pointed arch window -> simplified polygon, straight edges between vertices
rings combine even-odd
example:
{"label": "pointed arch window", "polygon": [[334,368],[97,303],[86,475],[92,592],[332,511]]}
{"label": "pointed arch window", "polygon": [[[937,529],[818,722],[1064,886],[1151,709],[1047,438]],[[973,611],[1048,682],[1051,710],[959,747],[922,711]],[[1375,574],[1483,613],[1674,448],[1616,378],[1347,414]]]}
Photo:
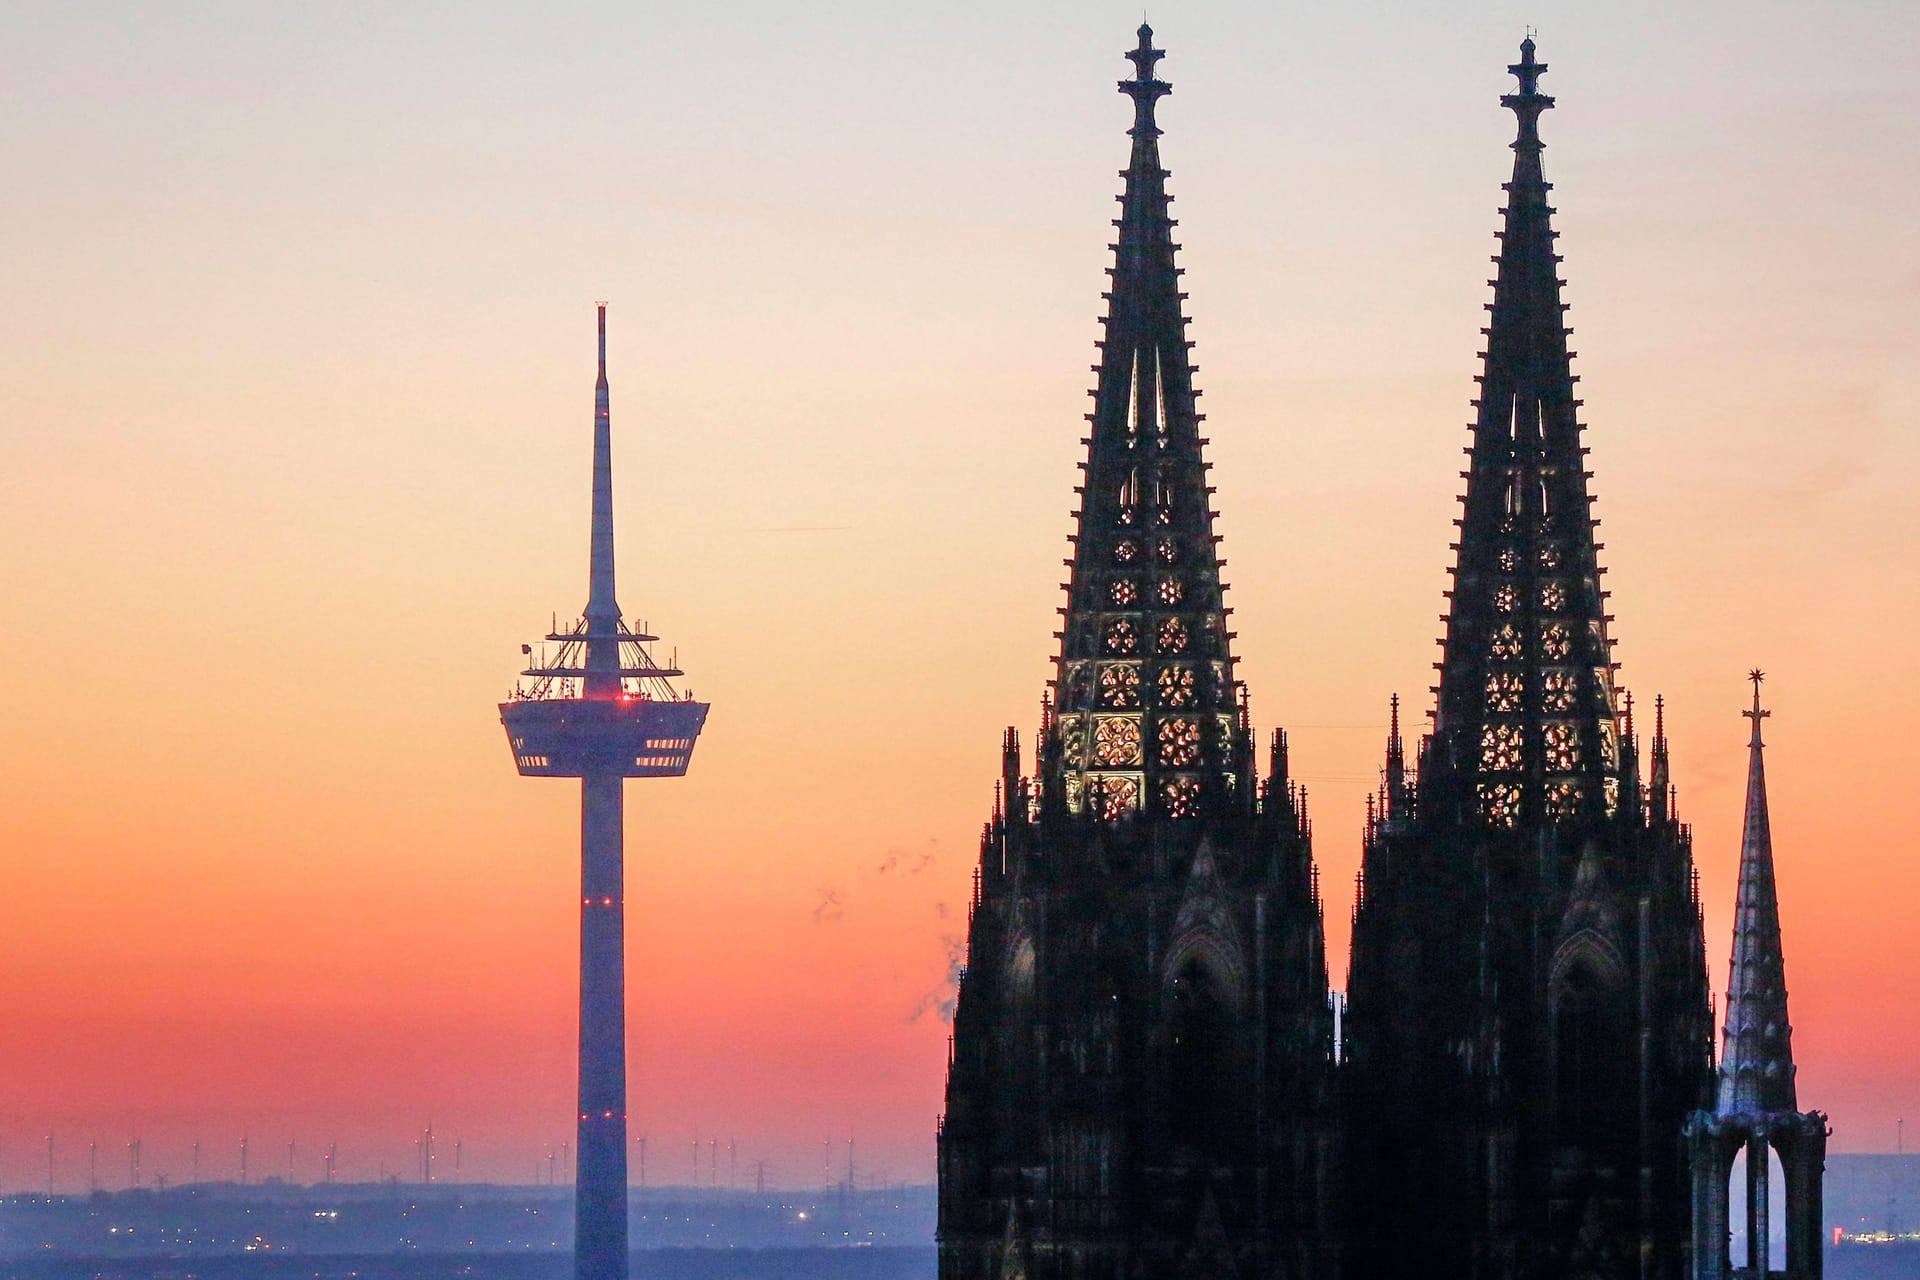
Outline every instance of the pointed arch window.
{"label": "pointed arch window", "polygon": [[1237,1077],[1235,1043],[1238,1020],[1216,977],[1198,955],[1189,957],[1166,987],[1167,1023],[1167,1066],[1171,1087],[1166,1091],[1168,1132],[1176,1151],[1184,1148],[1202,1159],[1219,1155],[1231,1147],[1238,1129],[1236,1107],[1247,1091]]}
{"label": "pointed arch window", "polygon": [[1129,437],[1137,436],[1140,425],[1139,421],[1141,365],[1141,351],[1137,347],[1132,354],[1130,366],[1127,406],[1126,431]]}
{"label": "pointed arch window", "polygon": [[1556,976],[1550,996],[1551,1038],[1553,1060],[1555,1134],[1559,1147],[1580,1149],[1600,1158],[1613,1153],[1634,1134],[1633,1111],[1637,1092],[1633,1071],[1637,1059],[1632,1042],[1634,1022],[1619,983],[1611,981],[1585,956]]}

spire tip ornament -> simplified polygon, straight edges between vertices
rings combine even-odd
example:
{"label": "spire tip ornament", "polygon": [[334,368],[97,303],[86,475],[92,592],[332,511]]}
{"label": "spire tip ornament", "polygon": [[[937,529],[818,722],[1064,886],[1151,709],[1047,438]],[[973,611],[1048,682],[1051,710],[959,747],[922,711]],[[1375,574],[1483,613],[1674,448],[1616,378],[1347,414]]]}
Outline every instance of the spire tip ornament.
{"label": "spire tip ornament", "polygon": [[1144,21],[1138,30],[1139,45],[1124,55],[1135,65],[1136,73],[1133,79],[1119,81],[1119,91],[1133,98],[1136,106],[1136,122],[1129,134],[1137,138],[1143,135],[1158,137],[1159,132],[1154,119],[1154,106],[1158,98],[1171,93],[1171,86],[1155,77],[1155,66],[1165,55],[1165,51],[1152,46],[1153,30]]}

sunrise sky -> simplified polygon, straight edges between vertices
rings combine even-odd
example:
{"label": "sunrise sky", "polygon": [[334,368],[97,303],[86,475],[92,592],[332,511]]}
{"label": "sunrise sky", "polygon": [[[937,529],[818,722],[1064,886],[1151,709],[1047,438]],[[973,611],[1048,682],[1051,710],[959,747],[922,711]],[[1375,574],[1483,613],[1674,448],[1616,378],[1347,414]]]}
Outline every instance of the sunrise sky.
{"label": "sunrise sky", "polygon": [[[594,300],[608,299],[622,604],[665,636],[713,711],[689,778],[628,789],[632,1132],[650,1136],[650,1181],[689,1180],[693,1140],[733,1138],[787,1187],[821,1182],[824,1141],[855,1139],[861,1176],[931,1180],[954,958],[1005,724],[1030,738],[1046,676],[1129,104],[1113,91],[1140,9],[1119,3],[914,5],[877,0],[816,5],[0,5],[0,628],[13,654],[0,747],[0,1189],[43,1185],[48,1132],[62,1189],[83,1187],[90,1139],[113,1186],[138,1135],[148,1170],[232,1177],[243,1132],[256,1170],[316,1180],[329,1141],[346,1179],[410,1172],[419,1128],[463,1141],[468,1176],[523,1181],[571,1134],[578,786],[516,779],[496,714],[526,642],[584,603]],[[1913,637],[1920,626],[1920,11],[1905,3],[1154,5],[1172,96],[1162,108],[1239,641],[1258,728],[1286,725],[1313,804],[1335,986],[1344,983],[1351,884],[1392,691],[1425,708],[1511,120],[1496,102],[1529,23],[1560,106],[1544,118],[1624,684],[1667,696],[1682,814],[1694,823],[1715,988],[1724,987],[1745,758],[1745,671],[1767,668],[1769,770],[1802,1104],[1831,1111],[1838,1151],[1891,1150],[1897,1116],[1920,1116],[1920,842],[1908,803],[1920,769]]]}

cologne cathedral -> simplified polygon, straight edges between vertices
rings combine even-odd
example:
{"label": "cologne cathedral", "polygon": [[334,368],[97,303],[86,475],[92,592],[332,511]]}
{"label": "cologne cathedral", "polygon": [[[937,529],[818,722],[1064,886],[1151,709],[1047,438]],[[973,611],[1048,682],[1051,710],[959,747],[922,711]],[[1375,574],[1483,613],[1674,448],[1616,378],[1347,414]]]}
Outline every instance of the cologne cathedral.
{"label": "cologne cathedral", "polygon": [[[1753,799],[1765,841],[1764,782],[1752,785],[1725,1062],[1716,1063],[1700,905],[1687,826],[1678,819],[1659,710],[1644,767],[1630,697],[1617,687],[1538,125],[1548,107],[1531,38],[1516,65],[1514,167],[1499,242],[1431,730],[1406,752],[1395,701],[1381,790],[1369,807],[1346,1000],[1330,991],[1305,789],[1291,781],[1284,732],[1259,751],[1233,645],[1155,107],[1169,91],[1144,24],[1122,90],[1134,107],[1117,231],[1056,664],[1027,772],[1019,733],[1006,731],[995,809],[984,829],[939,1140],[941,1280],[1536,1278],[1816,1277],[1824,1115],[1795,1110],[1770,844],[1757,853]],[[1732,1159],[1744,1150],[1763,1169],[1770,1145],[1787,1164],[1787,1268],[1732,1265],[1727,1236]],[[1768,1239],[1767,1178],[1747,1178],[1747,1237]],[[1752,767],[1759,779],[1757,683]]]}

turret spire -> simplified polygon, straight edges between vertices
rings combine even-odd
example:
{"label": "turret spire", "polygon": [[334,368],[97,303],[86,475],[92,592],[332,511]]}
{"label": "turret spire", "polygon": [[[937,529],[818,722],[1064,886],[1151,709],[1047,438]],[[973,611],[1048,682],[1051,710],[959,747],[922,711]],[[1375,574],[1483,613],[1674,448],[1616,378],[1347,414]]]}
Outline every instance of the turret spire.
{"label": "turret spire", "polygon": [[1500,99],[1518,118],[1514,168],[1504,218],[1474,431],[1436,718],[1435,744],[1421,777],[1423,811],[1474,814],[1498,827],[1610,815],[1619,803],[1621,760],[1609,646],[1570,361],[1546,183],[1542,171],[1538,117],[1554,101],[1536,88],[1542,71],[1529,37],[1512,71],[1521,89]]}
{"label": "turret spire", "polygon": [[1111,279],[1090,433],[1055,692],[1057,749],[1042,758],[1052,793],[1070,809],[1114,820],[1135,813],[1192,818],[1250,796],[1249,753],[1237,700],[1202,449],[1175,252],[1154,106],[1171,88],[1153,74],[1161,54],[1144,24],[1130,53],[1137,75],[1118,84],[1136,106]]}
{"label": "turret spire", "polygon": [[1671,780],[1670,749],[1664,726],[1664,697],[1656,694],[1655,709],[1655,729],[1651,752],[1651,770],[1647,793],[1649,817],[1655,820],[1665,820],[1670,816],[1668,802]]}
{"label": "turret spire", "polygon": [[1796,1111],[1796,1099],[1784,965],[1765,782],[1761,721],[1772,713],[1761,708],[1760,687],[1765,675],[1756,669],[1748,676],[1753,684],[1753,708],[1742,713],[1752,721],[1749,770],[1733,951],[1731,961],[1717,1111],[1723,1116],[1737,1114],[1753,1116]]}
{"label": "turret spire", "polygon": [[1396,693],[1390,697],[1390,723],[1386,752],[1382,818],[1389,821],[1402,819],[1408,816],[1405,792],[1406,778],[1405,756],[1400,723],[1400,696]]}

